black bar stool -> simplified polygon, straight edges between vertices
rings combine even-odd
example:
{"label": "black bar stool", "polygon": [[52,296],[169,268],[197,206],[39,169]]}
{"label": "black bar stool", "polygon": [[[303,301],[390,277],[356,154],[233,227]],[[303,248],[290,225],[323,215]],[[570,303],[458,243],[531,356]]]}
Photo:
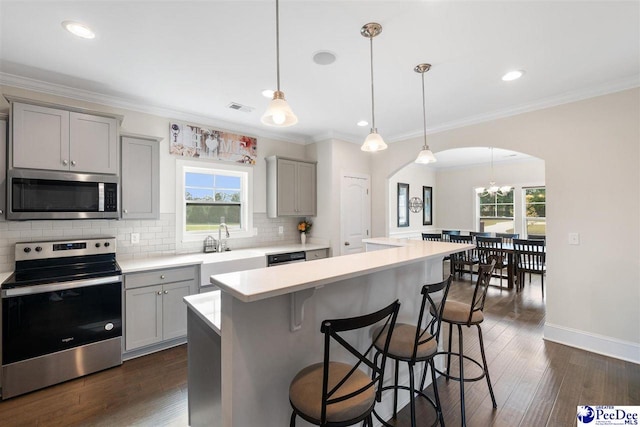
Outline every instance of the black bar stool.
{"label": "black bar stool", "polygon": [[[386,351],[385,345],[389,335],[387,328],[380,328],[374,331],[374,336],[379,336],[374,342],[377,351],[375,361],[381,354],[395,360],[395,376],[393,385],[383,387],[381,391],[394,390],[394,407],[393,418],[397,419],[397,411],[398,389],[410,391],[411,426],[416,427],[415,396],[420,396],[424,398],[434,407],[437,416],[433,426],[439,422],[442,427],[444,423],[438,392],[433,361],[433,356],[437,353],[442,313],[452,279],[451,275],[449,278],[439,283],[424,285],[421,290],[422,300],[417,326],[401,323],[396,324],[396,328],[391,332],[391,341]],[[434,389],[435,401],[423,392],[426,375],[426,365],[423,370],[423,374],[420,389],[415,389],[414,366],[419,362],[424,362],[429,365]],[[410,386],[398,385],[398,375],[400,361],[408,363]],[[438,303],[433,300],[432,296],[442,290],[442,297]],[[374,411],[376,418],[385,426],[392,426],[384,420]],[[435,315],[429,316],[426,309]],[[425,317],[430,317],[429,321]]]}
{"label": "black bar stool", "polygon": [[[340,427],[353,425],[364,421],[365,426],[373,427],[371,414],[376,400],[380,402],[386,358],[382,359],[380,366],[368,359],[373,348],[372,343],[364,353],[359,351],[345,340],[341,333],[369,327],[380,322],[384,323],[379,330],[394,330],[400,304],[397,300],[388,306],[374,313],[352,318],[328,320],[322,322],[321,331],[324,335],[324,360],[301,370],[290,383],[289,398],[293,410],[289,426],[294,427],[297,415],[313,424],[325,427]],[[354,363],[347,363],[331,361],[330,354],[330,346],[332,339],[354,356]],[[371,377],[360,369],[361,364],[373,371]],[[383,349],[387,351],[391,337],[382,338],[384,342]],[[381,332],[373,336],[379,340]]]}
{"label": "black bar stool", "polygon": [[[496,263],[495,257],[490,257],[489,264],[480,264],[478,272],[478,278],[472,299],[469,304],[451,300],[446,301],[442,315],[442,321],[449,324],[449,331],[448,348],[446,352],[438,352],[437,355],[447,355],[446,372],[436,371],[448,380],[452,379],[460,382],[460,393],[462,425],[466,427],[464,391],[464,383],[486,378],[487,383],[494,408],[498,408],[496,402],[489,375],[485,354],[482,333],[480,325],[484,318],[482,311],[493,269]],[[469,327],[473,325],[477,326],[482,361],[482,365],[476,360],[464,354],[462,325]],[[483,371],[478,377],[468,378],[464,376],[464,359],[472,362]],[[457,356],[459,360],[459,378],[450,374],[451,356]],[[457,325],[459,343],[458,352],[452,352],[452,325]]]}

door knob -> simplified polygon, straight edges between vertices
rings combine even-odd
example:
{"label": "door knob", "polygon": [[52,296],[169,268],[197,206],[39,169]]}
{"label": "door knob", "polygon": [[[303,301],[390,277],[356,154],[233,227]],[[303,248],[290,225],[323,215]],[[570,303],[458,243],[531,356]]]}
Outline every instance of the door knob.
{"label": "door knob", "polygon": [[348,241],[343,244],[346,246],[350,246],[350,244]]}

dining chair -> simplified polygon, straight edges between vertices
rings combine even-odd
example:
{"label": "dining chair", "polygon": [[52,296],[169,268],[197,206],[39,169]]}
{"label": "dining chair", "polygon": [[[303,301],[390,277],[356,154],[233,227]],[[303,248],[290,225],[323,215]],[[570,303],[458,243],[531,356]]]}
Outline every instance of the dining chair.
{"label": "dining chair", "polygon": [[491,233],[489,232],[474,232],[472,231],[468,233],[472,238],[474,243],[476,239],[476,237],[491,237]]}
{"label": "dining chair", "polygon": [[450,236],[455,235],[460,235],[460,230],[443,230],[442,233],[442,241],[449,241]]}
{"label": "dining chair", "polygon": [[539,274],[541,277],[541,288],[543,298],[544,296],[544,277],[546,273],[546,241],[534,239],[514,239],[513,243],[514,247],[514,259],[517,282],[518,289],[523,289],[524,285],[524,277],[525,273],[534,274]]}
{"label": "dining chair", "polygon": [[[479,264],[480,260],[478,256],[478,252],[477,248],[476,248],[451,254],[452,274],[455,276],[456,271],[459,275],[461,279],[463,273],[468,272],[471,276],[471,280],[473,280],[474,266]],[[473,244],[472,236],[454,235],[450,235],[450,242],[453,243]],[[468,270],[464,269],[468,266]]]}
{"label": "dining chair", "polygon": [[442,235],[439,233],[422,233],[422,240],[425,241],[441,241],[442,239]]}
{"label": "dining chair", "polygon": [[495,233],[495,237],[499,237],[502,239],[503,243],[507,243],[511,244],[513,243],[513,239],[518,239],[520,234],[516,233]]}
{"label": "dining chair", "polygon": [[[348,426],[363,422],[363,426],[373,427],[372,413],[376,401],[380,402],[386,360],[400,305],[398,300],[376,312],[352,318],[324,320],[321,325],[321,332],[324,336],[324,357],[322,362],[311,365],[299,371],[290,383],[289,398],[293,410],[290,421],[290,427],[294,427],[297,416],[312,424],[324,427],[337,427]],[[374,336],[374,342],[379,342],[383,352],[381,361],[379,365],[370,359],[374,346],[372,342],[364,352],[358,350],[348,339],[355,340],[351,331],[367,328],[381,323],[381,327]],[[352,357],[350,363],[331,361],[332,343],[340,346]],[[381,338],[382,331],[389,331],[385,338]],[[370,375],[363,371],[361,367],[370,370]]]}
{"label": "dining chair", "polygon": [[[379,335],[380,329],[374,331],[374,336],[379,336],[374,343],[377,351],[374,361],[382,354],[395,361],[395,375],[393,384],[382,388],[382,391],[393,390],[394,403],[393,420],[397,419],[398,390],[409,390],[411,426],[416,427],[416,397],[423,397],[436,410],[436,419],[444,426],[443,413],[439,397],[433,359],[438,350],[442,315],[452,278],[450,276],[442,282],[424,285],[421,290],[422,300],[416,325],[401,323],[397,323],[391,335],[391,341],[385,354],[383,346],[389,334],[384,328]],[[398,385],[400,362],[406,362],[409,370],[409,386]],[[430,369],[434,393],[434,400],[423,391],[426,378],[427,365]],[[419,388],[415,387],[414,367],[418,363],[425,363]],[[385,426],[393,426],[383,419],[374,411],[374,416]],[[440,298],[435,297],[441,294]]]}
{"label": "dining chair", "polygon": [[494,257],[496,261],[494,269],[496,270],[500,270],[499,279],[500,277],[500,287],[502,290],[503,270],[509,267],[508,262],[508,255],[503,249],[502,239],[499,237],[479,237],[476,238],[476,243],[478,250],[479,260],[480,264],[487,264],[490,257]]}

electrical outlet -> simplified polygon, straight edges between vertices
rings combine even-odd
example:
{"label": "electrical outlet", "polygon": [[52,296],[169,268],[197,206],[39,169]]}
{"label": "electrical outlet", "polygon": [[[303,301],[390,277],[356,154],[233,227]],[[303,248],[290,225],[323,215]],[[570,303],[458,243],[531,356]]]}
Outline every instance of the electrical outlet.
{"label": "electrical outlet", "polygon": [[278,234],[280,235],[284,234],[284,228],[283,226],[279,226],[278,229]]}
{"label": "electrical outlet", "polygon": [[258,235],[258,229],[259,228],[255,227],[253,229],[253,235],[256,236]]}
{"label": "electrical outlet", "polygon": [[571,245],[579,245],[580,243],[580,237],[579,233],[569,233],[569,238],[568,238],[570,246]]}
{"label": "electrical outlet", "polygon": [[131,243],[134,244],[138,244],[140,241],[140,233],[131,233]]}

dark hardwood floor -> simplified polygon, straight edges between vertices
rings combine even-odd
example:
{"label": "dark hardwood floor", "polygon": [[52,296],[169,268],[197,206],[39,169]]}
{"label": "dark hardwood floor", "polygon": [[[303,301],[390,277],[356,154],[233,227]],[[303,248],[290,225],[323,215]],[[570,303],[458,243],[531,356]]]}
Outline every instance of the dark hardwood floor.
{"label": "dark hardwood floor", "polygon": [[[538,279],[534,276],[532,285],[527,284],[521,293],[493,288],[488,292],[483,330],[490,373],[498,405],[494,411],[485,381],[466,384],[466,413],[468,427],[505,426],[560,427],[576,425],[576,406],[581,404],[602,405],[640,405],[640,366],[542,340],[545,312]],[[186,345],[125,362],[122,366],[0,402],[0,426],[187,426]],[[440,379],[438,383],[446,425],[460,426],[459,383]],[[453,282],[449,297],[458,300],[469,298],[473,288],[467,274],[466,279]],[[465,353],[480,356],[475,329],[465,328]],[[432,410],[418,401],[419,425],[431,425]],[[396,425],[409,426],[408,412],[407,407],[400,412]],[[239,426],[244,427],[281,427],[277,426]]]}

